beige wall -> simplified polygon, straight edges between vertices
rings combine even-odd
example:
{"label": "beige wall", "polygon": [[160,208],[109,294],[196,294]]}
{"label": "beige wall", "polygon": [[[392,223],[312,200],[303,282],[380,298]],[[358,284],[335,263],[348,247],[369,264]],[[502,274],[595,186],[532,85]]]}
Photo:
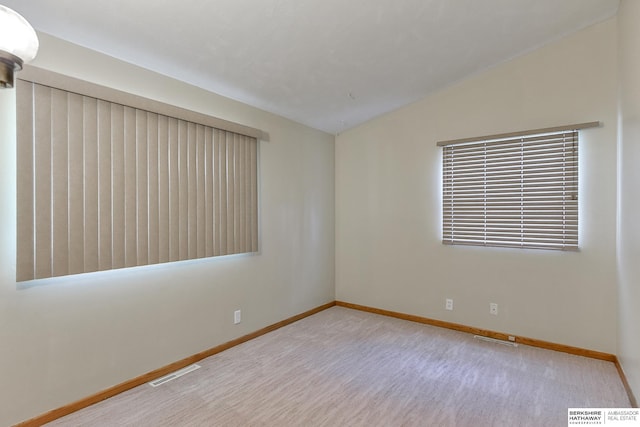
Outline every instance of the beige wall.
{"label": "beige wall", "polygon": [[620,5],[618,21],[619,29],[620,114],[619,156],[620,162],[619,177],[620,181],[619,198],[619,304],[618,355],[636,397],[640,399],[640,220],[640,54],[640,2],[633,0],[623,0]]}
{"label": "beige wall", "polygon": [[[15,91],[0,90],[0,258],[0,425],[9,425],[87,396],[108,387],[333,300],[334,292],[334,140],[332,136],[142,69],[42,34],[40,53],[34,65],[262,129],[270,134],[270,142],[260,142],[261,253],[154,266],[32,282],[29,288],[15,283],[15,173]],[[236,326],[232,322],[234,309],[242,309],[243,322]]]}
{"label": "beige wall", "polygon": [[[416,103],[339,135],[336,139],[336,299],[611,353],[616,353],[617,294],[616,289],[616,166],[617,112],[616,22],[614,18],[479,74]],[[604,127],[582,131],[580,167],[580,253],[453,246],[441,245],[441,152],[435,141],[593,121],[602,120]],[[489,302],[499,303],[499,316],[489,315]],[[445,311],[445,298],[454,298],[455,311]]]}

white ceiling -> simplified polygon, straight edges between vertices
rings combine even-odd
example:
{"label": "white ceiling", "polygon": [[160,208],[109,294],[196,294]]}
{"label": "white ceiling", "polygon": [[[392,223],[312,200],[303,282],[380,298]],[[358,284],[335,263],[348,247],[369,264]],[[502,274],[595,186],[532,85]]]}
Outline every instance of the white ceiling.
{"label": "white ceiling", "polygon": [[616,14],[619,0],[182,0],[116,0],[102,1],[68,0],[0,0],[4,4],[19,12],[38,30],[195,85],[331,133],[338,133],[384,113],[405,105],[475,73]]}

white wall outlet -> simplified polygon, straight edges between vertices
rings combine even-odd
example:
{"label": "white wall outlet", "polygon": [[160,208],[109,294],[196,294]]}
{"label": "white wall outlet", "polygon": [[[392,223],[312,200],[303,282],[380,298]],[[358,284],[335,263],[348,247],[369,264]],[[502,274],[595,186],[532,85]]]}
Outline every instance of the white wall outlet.
{"label": "white wall outlet", "polygon": [[494,315],[498,315],[498,304],[496,303],[490,303],[490,314]]}
{"label": "white wall outlet", "polygon": [[446,304],[445,306],[446,310],[453,310],[453,299],[446,299]]}
{"label": "white wall outlet", "polygon": [[234,313],[234,324],[239,324],[241,321],[241,310],[236,310]]}

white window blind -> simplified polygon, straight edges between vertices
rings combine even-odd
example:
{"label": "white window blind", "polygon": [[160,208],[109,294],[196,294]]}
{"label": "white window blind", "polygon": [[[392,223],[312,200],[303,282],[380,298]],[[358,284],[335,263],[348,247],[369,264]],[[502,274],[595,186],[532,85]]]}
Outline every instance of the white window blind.
{"label": "white window blind", "polygon": [[[258,251],[257,138],[191,121],[187,111],[181,118],[23,80],[17,80],[18,147],[17,152],[17,281],[223,255]],[[154,102],[145,102],[145,106],[153,108]]]}
{"label": "white window blind", "polygon": [[598,122],[579,125],[453,141],[438,142],[443,148],[443,243],[454,245],[473,245],[543,249],[578,250],[578,129],[595,126]]}

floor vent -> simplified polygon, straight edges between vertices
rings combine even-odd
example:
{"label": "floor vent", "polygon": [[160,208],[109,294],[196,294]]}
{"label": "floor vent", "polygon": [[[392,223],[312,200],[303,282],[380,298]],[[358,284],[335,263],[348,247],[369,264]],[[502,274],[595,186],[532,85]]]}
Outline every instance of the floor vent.
{"label": "floor vent", "polygon": [[506,341],[479,335],[474,335],[474,338],[477,339],[489,342],[505,345],[507,346],[518,347],[518,344],[514,342]]}
{"label": "floor vent", "polygon": [[148,383],[150,385],[153,387],[156,387],[182,376],[188,373],[196,370],[200,368],[200,365],[194,364],[184,368],[157,379]]}

